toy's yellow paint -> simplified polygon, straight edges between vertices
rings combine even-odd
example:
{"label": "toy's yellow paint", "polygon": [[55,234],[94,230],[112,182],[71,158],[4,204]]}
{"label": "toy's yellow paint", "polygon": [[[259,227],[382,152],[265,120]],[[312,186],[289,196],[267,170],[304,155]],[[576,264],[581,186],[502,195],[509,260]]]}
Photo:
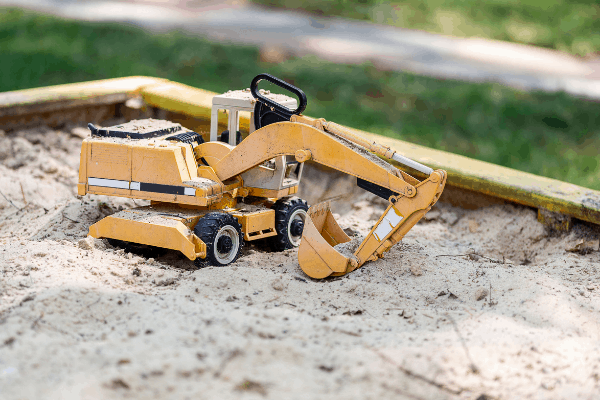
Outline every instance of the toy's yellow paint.
{"label": "toy's yellow paint", "polygon": [[224,157],[230,152],[233,147],[228,144],[221,142],[206,142],[201,144],[194,149],[197,159],[204,158],[208,165],[212,166],[216,164]]}
{"label": "toy's yellow paint", "polygon": [[97,238],[110,238],[127,241],[131,241],[135,237],[135,243],[143,244],[180,251],[191,260],[198,258],[202,258],[206,256],[206,246],[197,236],[192,233],[188,227],[184,224],[182,219],[179,220],[171,217],[163,217],[157,214],[153,216],[151,220],[145,221],[138,221],[128,218],[129,214],[135,214],[135,211],[131,212],[121,212],[104,218],[90,227],[89,232],[90,236]]}
{"label": "toy's yellow paint", "polygon": [[[90,157],[86,160],[85,167],[87,176],[85,178],[89,177],[131,181],[131,147],[119,143],[103,142],[92,139],[86,139],[84,140],[90,149]],[[86,180],[79,182],[83,184]],[[82,153],[83,151],[83,143],[82,145]]]}
{"label": "toy's yellow paint", "polygon": [[[183,182],[191,180],[191,178],[187,163],[179,146],[175,146],[167,145],[166,147],[152,146],[138,146],[134,144],[127,146],[132,150],[131,175],[131,181],[144,182],[168,185],[183,186]],[[192,161],[195,160],[191,154]],[[194,164],[194,171],[197,167]]]}
{"label": "toy's yellow paint", "polygon": [[[124,210],[110,216],[106,217],[90,227],[89,234],[96,238],[110,238],[180,251],[189,259],[204,258],[206,254],[206,244],[191,231],[198,221],[208,210],[196,209],[188,209],[185,216],[169,215],[173,210],[170,204],[159,202],[154,202],[152,207],[143,207],[139,209]],[[233,209],[224,209],[237,218],[242,227],[245,240],[250,241],[277,235],[274,229],[275,219],[275,211],[271,209],[248,212],[243,212]]]}
{"label": "toy's yellow paint", "polygon": [[414,188],[398,176],[366,158],[322,131],[306,124],[290,122],[279,122],[264,127],[254,132],[234,148],[213,167],[219,179],[226,179],[246,171],[265,161],[281,155],[295,156],[297,150],[309,150],[313,161],[366,180],[387,188],[392,188],[397,193],[408,193],[411,189],[414,196]]}
{"label": "toy's yellow paint", "polygon": [[77,185],[78,191],[78,195],[82,196],[86,194],[87,178],[88,177],[87,172],[87,159],[90,158],[88,142],[84,141],[82,144],[80,155],[79,181]]}
{"label": "toy's yellow paint", "polygon": [[[430,177],[416,186],[417,195],[412,198],[398,197],[394,203],[389,205],[386,210],[372,229],[366,240],[360,246],[354,254],[357,259],[357,264],[350,266],[346,272],[349,272],[359,267],[367,261],[372,259],[381,257],[383,253],[389,250],[392,246],[400,241],[404,236],[431,208],[436,203],[443,191],[446,181],[446,175],[444,170],[438,170],[432,173]],[[385,218],[388,213],[395,215],[395,217],[400,219],[396,226],[387,231],[384,236],[378,237],[376,233],[381,225],[389,225],[389,223]]]}
{"label": "toy's yellow paint", "polygon": [[274,198],[276,199],[288,196],[294,194],[298,192],[298,185],[293,186],[279,190],[266,189],[260,188],[254,188],[250,187],[246,188],[249,196],[254,196],[264,198]]}
{"label": "toy's yellow paint", "polygon": [[[113,142],[94,138],[86,138],[82,144],[78,192],[86,184],[89,178],[98,178],[132,182],[137,182],[176,186],[191,187],[187,182],[198,177],[198,170],[194,153],[189,145],[177,142],[139,140],[135,141],[117,141]],[[217,181],[209,190],[198,190],[203,197],[197,197],[149,192],[125,189],[118,189],[95,186],[88,186],[87,192],[97,194],[114,195],[158,201],[178,202],[201,206],[205,206],[221,200],[213,196],[222,192],[223,184]]]}
{"label": "toy's yellow paint", "polygon": [[181,143],[175,143],[178,145],[179,149],[182,153],[181,155],[186,165],[185,171],[189,175],[190,179],[198,178],[198,173],[197,169],[198,167],[193,149],[189,146]]}
{"label": "toy's yellow paint", "polygon": [[197,168],[197,173],[199,177],[210,180],[214,182],[210,187],[205,189],[208,193],[212,192],[212,194],[217,194],[221,193],[225,191],[225,186],[218,178],[211,167],[207,166],[202,166],[202,165]]}
{"label": "toy's yellow paint", "polygon": [[232,212],[231,214],[237,218],[239,223],[242,225],[242,230],[244,234],[244,240],[250,241],[277,235],[277,233],[274,228],[275,224],[275,210],[270,209],[268,210],[263,210],[251,213]]}
{"label": "toy's yellow paint", "polygon": [[299,263],[303,271],[308,275],[316,279],[321,279],[336,273],[345,274],[349,262],[348,258],[338,252],[332,247],[338,244],[349,242],[350,239],[336,222],[331,213],[328,203],[322,203],[310,208],[305,222],[303,236],[298,252],[298,257]]}

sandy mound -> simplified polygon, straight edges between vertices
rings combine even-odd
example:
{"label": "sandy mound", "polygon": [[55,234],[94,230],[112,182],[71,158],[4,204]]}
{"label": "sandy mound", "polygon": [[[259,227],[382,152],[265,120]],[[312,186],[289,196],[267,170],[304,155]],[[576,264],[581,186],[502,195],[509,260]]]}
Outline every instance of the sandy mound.
{"label": "sandy mound", "polygon": [[[592,398],[600,389],[599,253],[579,254],[564,251],[579,241],[598,238],[591,228],[579,224],[567,235],[550,234],[537,221],[534,209],[500,205],[471,212],[441,204],[385,257],[341,278],[313,281],[300,271],[294,250],[273,254],[259,244],[247,246],[241,259],[230,267],[195,269],[191,262],[173,252],[154,260],[126,253],[100,240],[85,239],[89,225],[120,208],[136,206],[132,200],[94,196],[80,198],[75,195],[81,129],[66,129],[62,133],[41,128],[0,136],[0,191],[0,233],[0,397],[4,399],[193,398],[321,399],[442,398]],[[339,208],[339,224],[358,235],[365,235],[384,209],[384,203],[365,194]],[[305,191],[320,184],[308,179]]]}

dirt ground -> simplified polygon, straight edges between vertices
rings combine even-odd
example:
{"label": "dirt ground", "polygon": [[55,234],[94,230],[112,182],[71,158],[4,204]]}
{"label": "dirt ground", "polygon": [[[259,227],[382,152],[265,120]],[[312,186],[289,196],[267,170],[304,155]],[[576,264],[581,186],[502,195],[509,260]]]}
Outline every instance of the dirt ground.
{"label": "dirt ground", "polygon": [[[520,398],[587,399],[600,398],[600,252],[566,252],[581,240],[597,240],[598,232],[579,223],[567,234],[551,233],[536,221],[536,210],[507,204],[469,211],[441,203],[382,259],[343,277],[318,281],[309,279],[299,268],[295,250],[275,254],[259,244],[246,246],[243,256],[230,267],[196,269],[191,262],[173,252],[153,260],[126,253],[100,240],[85,240],[89,225],[122,208],[140,205],[144,202],[98,196],[75,196],[82,128],[72,127],[56,132],[42,127],[0,136],[0,399],[192,398],[197,399],[515,399]],[[337,205],[340,225],[357,234],[366,234],[385,208],[383,202],[368,195],[353,194]],[[343,189],[345,181],[311,171],[302,190],[311,202]]]}

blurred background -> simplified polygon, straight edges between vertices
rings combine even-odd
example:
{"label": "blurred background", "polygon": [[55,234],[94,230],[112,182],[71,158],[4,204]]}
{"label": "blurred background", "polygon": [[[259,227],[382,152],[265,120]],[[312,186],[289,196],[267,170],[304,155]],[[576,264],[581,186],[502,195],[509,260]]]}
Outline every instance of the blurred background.
{"label": "blurred background", "polygon": [[160,77],[217,92],[248,87],[254,75],[267,71],[305,90],[309,101],[305,114],[330,120],[349,126],[600,190],[600,5],[597,0],[493,0],[482,2],[471,0],[417,0],[395,1],[365,0],[158,0],[102,1],[48,0],[0,1],[0,92],[66,83],[138,75]]}

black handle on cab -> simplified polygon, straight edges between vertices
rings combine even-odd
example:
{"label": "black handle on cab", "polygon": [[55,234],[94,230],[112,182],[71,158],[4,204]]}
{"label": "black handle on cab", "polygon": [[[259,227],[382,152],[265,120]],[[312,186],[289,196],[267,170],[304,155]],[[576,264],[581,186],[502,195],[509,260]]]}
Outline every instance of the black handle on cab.
{"label": "black handle on cab", "polygon": [[[253,97],[272,108],[276,109],[285,114],[301,114],[306,109],[307,103],[307,98],[304,92],[300,89],[276,77],[266,73],[261,73],[252,80],[250,88]],[[296,109],[292,111],[260,94],[257,89],[258,83],[264,79],[296,95],[299,99],[299,105]]]}

